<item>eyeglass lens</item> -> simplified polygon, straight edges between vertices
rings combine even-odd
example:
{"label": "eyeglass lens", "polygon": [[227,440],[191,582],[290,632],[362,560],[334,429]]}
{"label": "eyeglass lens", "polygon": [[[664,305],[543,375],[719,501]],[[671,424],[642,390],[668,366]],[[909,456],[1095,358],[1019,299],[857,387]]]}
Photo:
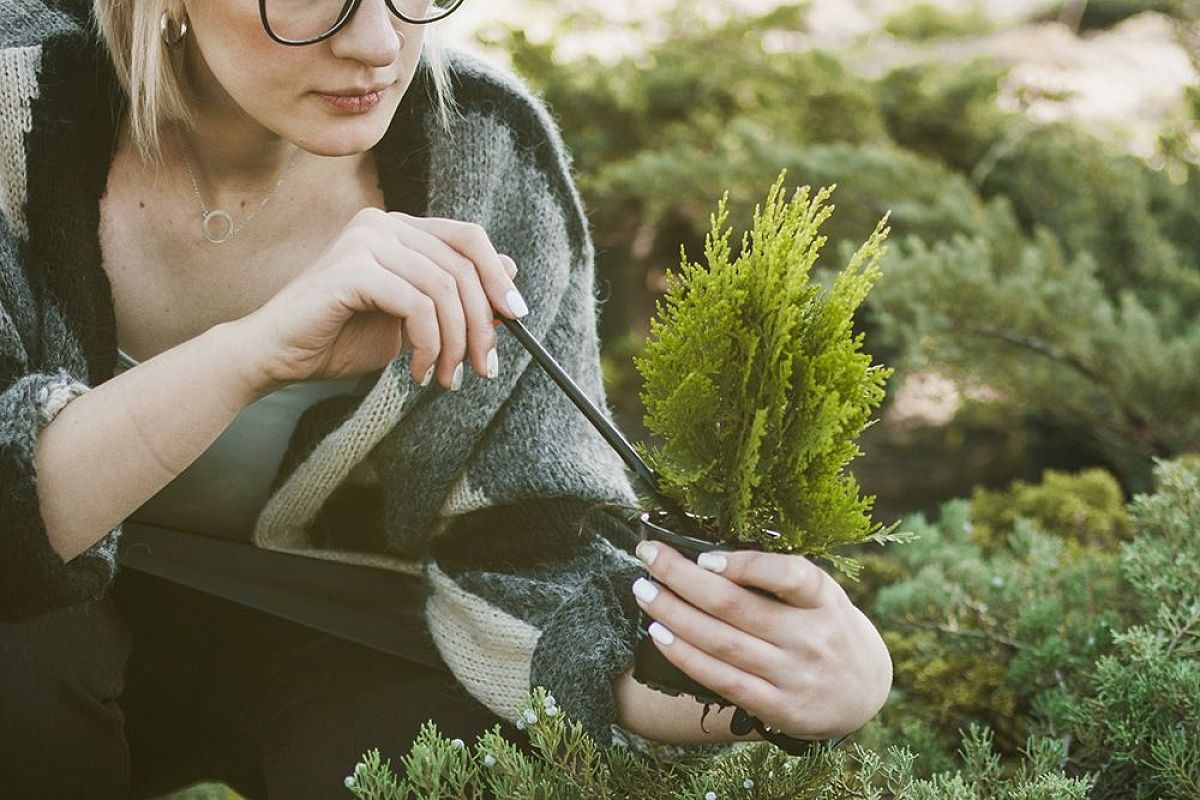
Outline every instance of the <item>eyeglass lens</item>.
{"label": "eyeglass lens", "polygon": [[[320,38],[342,21],[354,0],[262,0],[266,24],[275,36],[290,41],[299,42]],[[390,0],[394,9],[410,22],[433,22],[447,15],[459,5],[462,0]]]}

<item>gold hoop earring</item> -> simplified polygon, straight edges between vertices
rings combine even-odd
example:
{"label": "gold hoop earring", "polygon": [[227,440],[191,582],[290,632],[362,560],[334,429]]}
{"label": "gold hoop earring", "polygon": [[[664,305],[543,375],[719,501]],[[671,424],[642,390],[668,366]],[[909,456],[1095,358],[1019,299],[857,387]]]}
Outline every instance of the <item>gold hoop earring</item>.
{"label": "gold hoop earring", "polygon": [[188,20],[186,11],[176,27],[172,21],[167,11],[164,10],[160,18],[160,34],[163,41],[168,47],[175,47],[182,43],[189,31]]}

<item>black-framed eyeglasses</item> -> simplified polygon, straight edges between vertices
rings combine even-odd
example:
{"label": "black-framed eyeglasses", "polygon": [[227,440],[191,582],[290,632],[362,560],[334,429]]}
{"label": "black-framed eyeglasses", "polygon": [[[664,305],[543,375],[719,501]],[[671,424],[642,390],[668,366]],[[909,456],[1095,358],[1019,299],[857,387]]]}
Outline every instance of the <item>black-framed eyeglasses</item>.
{"label": "black-framed eyeglasses", "polygon": [[[266,32],[275,41],[283,45],[298,46],[317,43],[331,37],[347,24],[361,4],[363,0],[259,0],[260,15]],[[464,0],[385,0],[388,10],[402,21],[412,24],[428,24],[445,18],[460,6]]]}

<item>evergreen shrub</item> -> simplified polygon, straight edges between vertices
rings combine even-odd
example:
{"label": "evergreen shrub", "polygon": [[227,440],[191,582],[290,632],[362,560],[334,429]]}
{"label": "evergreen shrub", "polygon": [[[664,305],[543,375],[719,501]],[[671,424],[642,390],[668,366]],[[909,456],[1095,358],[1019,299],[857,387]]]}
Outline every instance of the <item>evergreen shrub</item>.
{"label": "evergreen shrub", "polygon": [[1200,309],[1200,252],[1182,253],[1160,227],[1155,198],[1179,193],[1161,186],[1162,176],[1136,158],[1119,153],[1098,139],[1066,123],[1057,123],[1030,130],[994,161],[980,183],[984,195],[1006,197],[1026,232],[1042,227],[1053,233],[1069,258],[1087,254],[1097,263],[1097,276],[1112,295],[1130,291],[1146,306],[1172,321],[1182,317],[1194,317]]}
{"label": "evergreen shrub", "polygon": [[835,546],[887,535],[870,518],[871,497],[861,497],[858,482],[845,468],[861,452],[855,442],[883,397],[889,370],[878,365],[862,350],[863,336],[853,332],[853,317],[878,277],[878,264],[887,230],[882,221],[827,288],[812,280],[811,272],[827,239],[819,232],[834,210],[827,203],[831,190],[798,189],[790,201],[785,198],[781,173],[742,240],[740,254],[732,256],[725,199],[718,206],[705,247],[705,263],[690,262],[684,251],[679,272],[671,273],[643,355],[635,360],[644,381],[642,392],[647,428],[665,443],[639,447],[648,464],[659,476],[661,490],[693,514],[715,520],[714,542],[755,542],[769,549],[829,555]]}
{"label": "evergreen shrub", "polygon": [[943,162],[960,174],[971,176],[977,167],[995,154],[1004,150],[1031,125],[1018,115],[1002,110],[995,101],[1007,69],[983,58],[952,67],[929,61],[922,61],[900,67],[890,72],[874,84],[873,88],[891,140],[900,147]]}
{"label": "evergreen shrub", "polygon": [[1184,304],[1190,279],[1143,301],[1134,291],[1111,289],[1090,251],[1069,256],[1055,233],[1040,227],[1028,239],[1006,200],[997,197],[990,205],[980,232],[930,244],[911,236],[895,243],[883,267],[886,276],[871,295],[872,317],[884,339],[907,354],[907,364],[932,366],[959,379],[991,386],[1001,402],[1032,410],[1089,440],[1118,470],[1123,482],[1137,490],[1148,488],[1151,459],[1178,455],[1200,447],[1200,318],[1171,312]]}

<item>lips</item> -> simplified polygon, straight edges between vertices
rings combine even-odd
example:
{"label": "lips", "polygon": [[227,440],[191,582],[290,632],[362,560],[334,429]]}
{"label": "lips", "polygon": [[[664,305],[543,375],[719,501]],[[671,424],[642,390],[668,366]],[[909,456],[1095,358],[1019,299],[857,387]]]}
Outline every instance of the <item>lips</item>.
{"label": "lips", "polygon": [[384,92],[391,84],[384,84],[375,86],[336,90],[332,92],[320,92],[316,93],[326,106],[339,113],[365,113],[377,106],[381,100]]}

